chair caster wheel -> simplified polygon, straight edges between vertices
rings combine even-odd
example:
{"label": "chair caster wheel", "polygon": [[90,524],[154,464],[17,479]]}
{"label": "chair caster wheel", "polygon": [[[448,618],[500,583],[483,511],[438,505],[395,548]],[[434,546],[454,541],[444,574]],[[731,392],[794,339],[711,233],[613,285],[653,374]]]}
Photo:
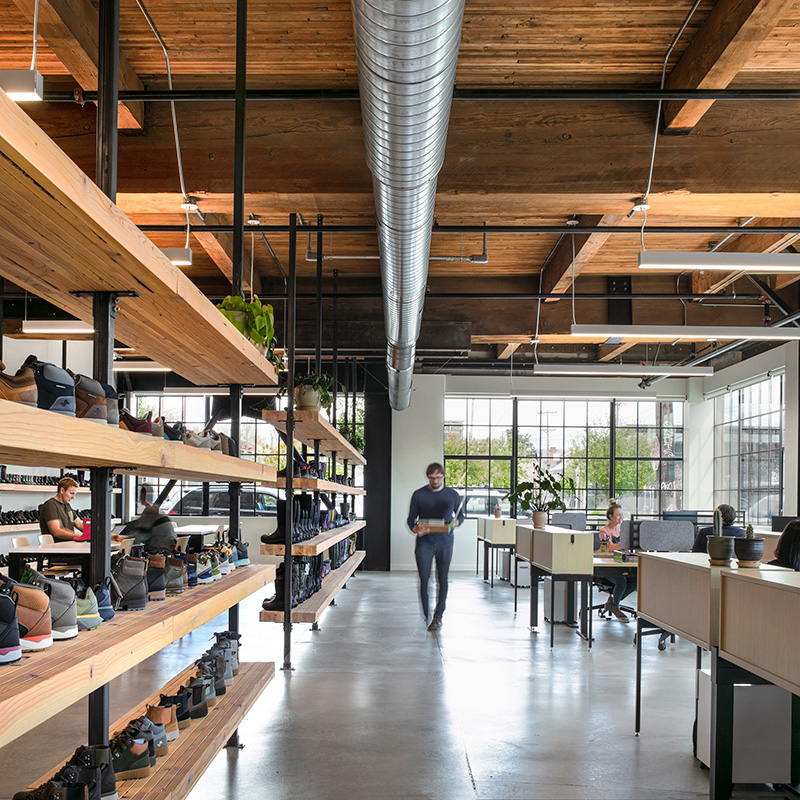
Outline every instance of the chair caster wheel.
{"label": "chair caster wheel", "polygon": [[657,647],[659,652],[660,651],[665,651],[666,649],[666,642],[659,641]]}

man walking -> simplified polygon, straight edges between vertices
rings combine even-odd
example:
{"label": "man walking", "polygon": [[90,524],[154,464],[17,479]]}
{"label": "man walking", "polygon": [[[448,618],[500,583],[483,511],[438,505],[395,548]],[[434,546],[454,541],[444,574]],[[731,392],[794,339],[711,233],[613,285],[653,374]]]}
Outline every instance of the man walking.
{"label": "man walking", "polygon": [[429,484],[413,492],[407,523],[412,532],[416,534],[415,557],[420,579],[420,595],[423,614],[427,623],[429,616],[428,584],[434,558],[436,562],[438,589],[437,601],[428,631],[436,631],[441,627],[448,589],[448,573],[453,551],[454,535],[452,531],[444,533],[434,533],[424,524],[418,524],[422,520],[443,520],[446,525],[456,518],[455,525],[461,525],[464,516],[460,497],[456,491],[444,485],[444,467],[439,463],[434,462],[427,467],[426,472]]}

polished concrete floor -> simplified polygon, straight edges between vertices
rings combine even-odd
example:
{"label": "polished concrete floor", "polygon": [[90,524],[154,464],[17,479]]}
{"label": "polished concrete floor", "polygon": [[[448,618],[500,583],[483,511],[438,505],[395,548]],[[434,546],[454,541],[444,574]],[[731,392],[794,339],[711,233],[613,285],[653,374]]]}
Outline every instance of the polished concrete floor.
{"label": "polished concrete floor", "polygon": [[[653,639],[645,643],[642,736],[633,736],[634,672],[633,624],[597,622],[593,650],[570,629],[558,626],[552,652],[546,634],[531,634],[527,627],[527,589],[517,617],[513,615],[510,586],[496,581],[493,589],[468,572],[453,575],[444,628],[436,635],[425,631],[416,597],[416,577],[408,573],[358,573],[324,616],[317,632],[306,625],[294,626],[291,672],[281,671],[283,644],[281,625],[257,623],[258,595],[241,605],[244,660],[274,660],[278,672],[240,728],[242,749],[222,751],[190,796],[191,800],[225,797],[252,800],[353,800],[431,798],[438,800],[584,800],[690,800],[708,797],[708,775],[691,756],[691,731],[694,713],[694,647],[683,640],[658,653]],[[7,798],[73,751],[85,733],[85,700],[0,751],[0,798]],[[112,683],[113,719],[206,649],[211,632],[226,626],[222,616]],[[737,787],[734,797],[782,798],[767,787]]]}

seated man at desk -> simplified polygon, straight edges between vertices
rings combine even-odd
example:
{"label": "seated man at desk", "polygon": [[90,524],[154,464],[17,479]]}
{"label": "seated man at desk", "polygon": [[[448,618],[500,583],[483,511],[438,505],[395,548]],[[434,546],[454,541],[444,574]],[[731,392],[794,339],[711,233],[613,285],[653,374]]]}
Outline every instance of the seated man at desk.
{"label": "seated man at desk", "polygon": [[[626,623],[631,622],[629,618],[619,607],[624,598],[636,590],[637,584],[636,573],[621,566],[618,570],[609,571],[604,573],[601,581],[609,585],[612,590],[603,612],[612,614],[619,620]],[[608,554],[620,549],[620,532],[623,515],[621,505],[612,502],[606,512],[607,524],[600,532],[601,542],[607,542],[607,550]]]}
{"label": "seated man at desk", "polygon": [[39,518],[40,530],[42,534],[51,534],[56,542],[63,541],[72,541],[81,536],[84,530],[83,520],[77,518],[75,511],[71,508],[70,503],[74,498],[78,484],[73,478],[65,477],[58,481],[56,495],[48,500],[39,507]]}
{"label": "seated man at desk", "polygon": [[769,564],[783,567],[797,571],[800,571],[800,520],[795,520],[788,523],[781,535],[775,548],[775,559],[769,562]]}
{"label": "seated man at desk", "polygon": [[[720,512],[722,516],[722,536],[745,537],[746,533],[743,528],[732,525],[736,519],[737,513],[735,509],[731,506],[726,504],[722,504],[716,507]],[[692,552],[701,553],[707,553],[707,538],[715,533],[713,526],[708,526],[699,529],[692,547]]]}

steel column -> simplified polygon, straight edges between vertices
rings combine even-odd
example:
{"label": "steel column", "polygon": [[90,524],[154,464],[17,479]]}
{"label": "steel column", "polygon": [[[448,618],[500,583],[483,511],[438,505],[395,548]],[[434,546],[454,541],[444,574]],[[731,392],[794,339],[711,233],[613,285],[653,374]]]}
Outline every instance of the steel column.
{"label": "steel column", "polygon": [[233,224],[232,281],[231,295],[243,297],[244,228],[245,176],[246,88],[247,48],[247,0],[237,0],[236,9],[236,40],[234,166]]}
{"label": "steel column", "polygon": [[338,381],[338,269],[333,269],[333,340],[332,345],[333,349],[332,358],[333,392],[333,400],[331,420],[335,427],[337,419]]}
{"label": "steel column", "polygon": [[[322,324],[323,319],[322,306],[322,290],[323,268],[322,248],[323,246],[323,233],[321,229],[323,221],[323,215],[317,215],[317,223],[320,228],[317,234],[316,289],[316,312],[317,330],[315,364],[315,371],[320,376],[322,372],[321,361],[322,345],[323,341]],[[317,464],[319,461],[319,455],[317,452],[316,456]]]}

